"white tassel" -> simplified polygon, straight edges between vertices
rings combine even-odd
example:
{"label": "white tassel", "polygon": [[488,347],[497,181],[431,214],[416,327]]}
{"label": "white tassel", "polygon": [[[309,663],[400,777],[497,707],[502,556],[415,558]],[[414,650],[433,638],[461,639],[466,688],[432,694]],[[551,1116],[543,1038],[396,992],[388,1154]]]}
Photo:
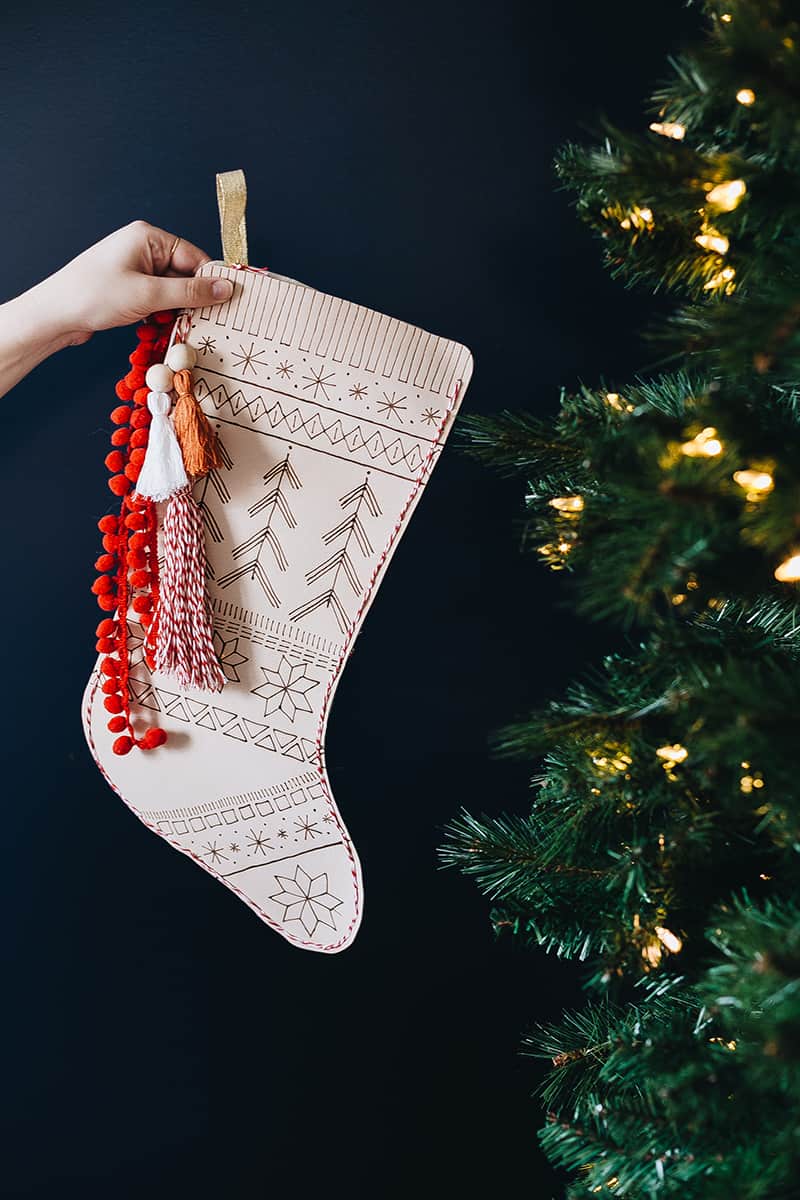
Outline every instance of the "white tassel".
{"label": "white tassel", "polygon": [[170,396],[165,392],[151,391],[148,396],[148,408],[153,417],[149,430],[149,438],[144,462],[136,484],[136,491],[140,496],[156,501],[164,500],[189,483],[185,470],[181,450],[172,425],[168,418],[171,405]]}

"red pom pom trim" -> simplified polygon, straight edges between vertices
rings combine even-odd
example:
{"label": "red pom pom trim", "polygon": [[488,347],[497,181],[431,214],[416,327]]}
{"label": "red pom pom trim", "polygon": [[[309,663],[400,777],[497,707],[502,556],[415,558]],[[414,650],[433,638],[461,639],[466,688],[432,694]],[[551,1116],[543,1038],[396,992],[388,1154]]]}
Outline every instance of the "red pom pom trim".
{"label": "red pom pom trim", "polygon": [[118,474],[111,477],[108,481],[108,485],[113,494],[120,496],[124,495],[131,489],[131,482],[124,474]]}

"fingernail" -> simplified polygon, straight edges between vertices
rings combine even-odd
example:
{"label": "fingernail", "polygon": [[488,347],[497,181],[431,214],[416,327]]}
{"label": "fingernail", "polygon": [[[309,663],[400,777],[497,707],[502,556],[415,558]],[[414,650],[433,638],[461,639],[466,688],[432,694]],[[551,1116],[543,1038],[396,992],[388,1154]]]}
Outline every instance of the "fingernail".
{"label": "fingernail", "polygon": [[212,286],[212,294],[215,299],[222,300],[229,298],[233,290],[233,285],[230,280],[220,279],[214,282]]}

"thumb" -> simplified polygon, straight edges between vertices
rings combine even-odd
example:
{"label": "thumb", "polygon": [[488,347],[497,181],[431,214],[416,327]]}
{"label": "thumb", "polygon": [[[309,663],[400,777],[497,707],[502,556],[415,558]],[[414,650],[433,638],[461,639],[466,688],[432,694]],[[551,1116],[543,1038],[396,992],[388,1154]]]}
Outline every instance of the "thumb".
{"label": "thumb", "polygon": [[191,276],[185,278],[173,277],[156,277],[149,278],[148,297],[149,311],[153,312],[166,309],[194,308],[218,304],[230,298],[233,292],[233,283],[228,279]]}

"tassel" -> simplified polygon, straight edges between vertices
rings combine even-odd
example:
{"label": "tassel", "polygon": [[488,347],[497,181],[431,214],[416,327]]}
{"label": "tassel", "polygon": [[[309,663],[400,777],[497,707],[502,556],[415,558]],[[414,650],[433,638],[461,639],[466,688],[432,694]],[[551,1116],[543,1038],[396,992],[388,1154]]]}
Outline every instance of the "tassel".
{"label": "tassel", "polygon": [[217,443],[217,437],[193,392],[191,372],[186,369],[175,370],[173,384],[177,397],[173,418],[174,427],[182,452],[185,469],[188,475],[196,479],[206,475],[209,471],[222,465]]}
{"label": "tassel", "polygon": [[166,499],[188,484],[180,447],[168,416],[171,404],[170,396],[164,391],[151,391],[148,396],[147,405],[152,417],[145,459],[136,483],[136,491],[142,497],[157,501]]}
{"label": "tassel", "polygon": [[171,496],[163,522],[164,563],[160,578],[157,609],[149,630],[146,649],[152,655],[155,670],[174,676],[183,687],[215,692],[222,690],[226,680],[214,651],[210,609],[205,590],[206,565],[202,515],[187,484]]}

